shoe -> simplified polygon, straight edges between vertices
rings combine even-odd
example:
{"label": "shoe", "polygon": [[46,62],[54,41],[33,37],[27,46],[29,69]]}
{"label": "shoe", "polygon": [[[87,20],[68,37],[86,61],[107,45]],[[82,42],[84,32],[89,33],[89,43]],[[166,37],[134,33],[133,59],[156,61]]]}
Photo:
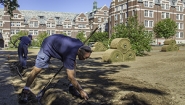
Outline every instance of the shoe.
{"label": "shoe", "polygon": [[29,90],[27,89],[23,89],[20,95],[19,99],[19,103],[27,103],[31,98],[33,93]]}
{"label": "shoe", "polygon": [[27,66],[22,66],[22,69],[27,69]]}
{"label": "shoe", "polygon": [[74,86],[69,86],[69,93],[73,95],[73,96],[80,97],[81,99],[81,97],[80,93],[76,90]]}

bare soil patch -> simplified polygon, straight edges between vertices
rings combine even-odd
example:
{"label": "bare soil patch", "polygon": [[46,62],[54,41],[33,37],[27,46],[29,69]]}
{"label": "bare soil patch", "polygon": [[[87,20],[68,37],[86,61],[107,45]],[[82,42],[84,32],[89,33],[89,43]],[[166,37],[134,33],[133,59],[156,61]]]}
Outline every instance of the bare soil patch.
{"label": "bare soil patch", "polygon": [[[109,64],[101,61],[101,57],[104,52],[93,52],[91,58],[85,61],[78,61],[77,68],[77,78],[84,90],[88,92],[90,99],[86,101],[82,99],[71,96],[68,92],[68,86],[69,82],[66,75],[65,70],[62,70],[59,75],[57,75],[43,97],[42,102],[45,105],[185,105],[185,84],[185,68],[185,47],[180,47],[180,51],[168,52],[160,52],[161,46],[156,46],[158,47],[153,47],[153,51],[149,52],[147,56],[143,57],[136,57],[136,61],[125,62]],[[49,68],[42,71],[31,86],[33,93],[37,94],[42,88],[62,65],[60,61],[56,59],[52,59],[51,62],[52,63]],[[16,90],[16,94],[20,93],[25,84],[25,81],[20,80],[19,76],[12,70],[12,81]],[[28,68],[25,75],[23,79],[26,80],[26,76],[28,76],[33,66],[38,50],[30,51],[28,62]],[[14,62],[17,60],[16,52],[9,52],[4,56],[8,56],[9,53],[9,63]]]}

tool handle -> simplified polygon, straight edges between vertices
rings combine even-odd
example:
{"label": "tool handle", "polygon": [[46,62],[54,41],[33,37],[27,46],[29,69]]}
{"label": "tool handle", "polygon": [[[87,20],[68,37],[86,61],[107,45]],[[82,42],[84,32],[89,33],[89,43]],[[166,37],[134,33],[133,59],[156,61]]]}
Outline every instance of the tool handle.
{"label": "tool handle", "polygon": [[99,27],[96,27],[93,32],[91,32],[89,36],[83,43],[85,44],[96,31],[98,28]]}

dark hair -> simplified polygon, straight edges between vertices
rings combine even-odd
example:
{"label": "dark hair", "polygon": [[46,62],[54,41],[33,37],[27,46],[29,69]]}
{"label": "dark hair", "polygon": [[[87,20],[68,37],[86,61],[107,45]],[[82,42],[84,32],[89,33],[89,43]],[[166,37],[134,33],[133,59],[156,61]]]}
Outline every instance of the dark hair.
{"label": "dark hair", "polygon": [[84,52],[92,53],[92,51],[90,47],[88,46],[83,46],[81,47],[80,48],[80,49],[86,51]]}

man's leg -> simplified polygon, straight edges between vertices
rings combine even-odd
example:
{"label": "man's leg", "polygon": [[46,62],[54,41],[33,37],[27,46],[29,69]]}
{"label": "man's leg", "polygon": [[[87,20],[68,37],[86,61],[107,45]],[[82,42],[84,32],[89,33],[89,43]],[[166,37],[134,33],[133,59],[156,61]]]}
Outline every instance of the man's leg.
{"label": "man's leg", "polygon": [[29,99],[30,96],[31,98],[35,95],[30,91],[30,87],[36,77],[41,71],[43,69],[35,67],[34,67],[27,79],[26,85],[25,85],[24,89],[23,89],[21,94],[20,101],[22,103],[26,103]]}
{"label": "man's leg", "polygon": [[22,61],[23,64],[22,65],[23,69],[28,68],[26,67],[27,63],[27,58],[28,50],[28,46],[27,45],[23,45],[23,56],[24,54],[23,59],[23,63]]}
{"label": "man's leg", "polygon": [[23,63],[23,49],[22,44],[19,44],[18,48],[18,52],[19,62],[21,65],[22,67]]}
{"label": "man's leg", "polygon": [[34,67],[29,76],[27,79],[26,85],[24,86],[29,87],[30,87],[30,86],[36,77],[41,71],[43,69],[35,67]]}

